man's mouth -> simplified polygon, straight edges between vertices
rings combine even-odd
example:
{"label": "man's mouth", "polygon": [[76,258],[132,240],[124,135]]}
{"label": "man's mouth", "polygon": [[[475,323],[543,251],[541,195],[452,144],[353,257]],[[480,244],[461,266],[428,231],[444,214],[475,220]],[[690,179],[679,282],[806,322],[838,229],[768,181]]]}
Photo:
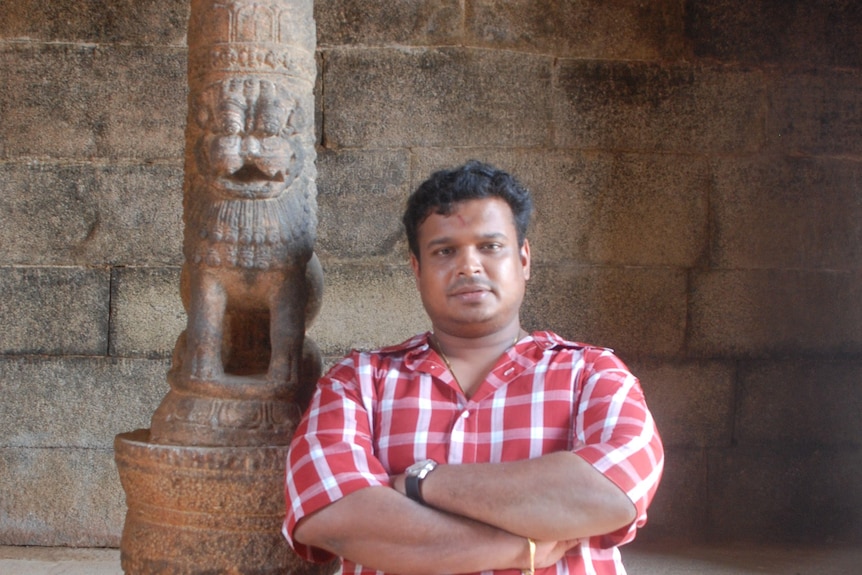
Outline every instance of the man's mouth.
{"label": "man's mouth", "polygon": [[474,294],[480,294],[492,291],[492,286],[487,283],[474,280],[467,282],[457,282],[453,287],[448,290],[448,295],[453,296],[466,296]]}

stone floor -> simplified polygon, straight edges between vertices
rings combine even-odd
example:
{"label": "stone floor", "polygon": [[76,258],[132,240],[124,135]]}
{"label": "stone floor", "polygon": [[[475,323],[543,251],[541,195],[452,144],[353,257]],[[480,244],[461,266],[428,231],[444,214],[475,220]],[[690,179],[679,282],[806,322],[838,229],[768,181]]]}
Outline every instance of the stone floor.
{"label": "stone floor", "polygon": [[[795,575],[862,575],[862,547],[771,547],[742,545],[724,546],[675,546],[651,544],[643,544],[624,548],[624,560],[630,575],[729,575],[752,574]],[[115,549],[83,549],[16,547],[0,547],[0,575],[123,575],[119,563],[119,551]]]}

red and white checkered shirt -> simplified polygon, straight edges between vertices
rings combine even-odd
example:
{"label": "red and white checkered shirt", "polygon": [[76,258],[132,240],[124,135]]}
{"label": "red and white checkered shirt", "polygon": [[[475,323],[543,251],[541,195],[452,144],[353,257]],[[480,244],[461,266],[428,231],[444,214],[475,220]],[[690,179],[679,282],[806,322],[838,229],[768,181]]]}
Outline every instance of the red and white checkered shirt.
{"label": "red and white checkered shirt", "polygon": [[[295,525],[303,517],[363,487],[389,485],[389,476],[402,473],[412,463],[429,458],[450,464],[523,460],[566,449],[579,455],[626,492],[637,508],[637,520],[615,533],[585,539],[543,575],[625,574],[617,546],[633,540],[637,528],[646,523],[646,510],[658,486],[663,466],[663,448],[637,379],[610,350],[567,341],[550,332],[535,332],[507,351],[471,398],[466,397],[438,354],[429,345],[428,334],[419,335],[399,345],[372,352],[352,352],[323,377],[306,414],[297,429],[289,452],[286,485],[287,514],[283,533],[297,553],[314,562],[333,559],[326,551],[301,545],[292,538]],[[368,574],[380,573],[344,559],[343,573]]]}

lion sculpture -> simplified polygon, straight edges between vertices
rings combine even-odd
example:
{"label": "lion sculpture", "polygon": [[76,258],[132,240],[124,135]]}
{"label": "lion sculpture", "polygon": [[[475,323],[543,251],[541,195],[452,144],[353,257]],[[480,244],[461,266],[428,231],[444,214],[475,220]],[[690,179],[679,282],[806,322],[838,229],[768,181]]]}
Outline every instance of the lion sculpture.
{"label": "lion sculpture", "polygon": [[193,154],[188,158],[184,208],[185,230],[181,291],[188,316],[187,328],[176,347],[173,369],[193,380],[221,382],[227,375],[251,375],[263,368],[268,383],[289,388],[300,378],[306,320],[317,312],[323,275],[313,249],[316,227],[314,178],[313,145],[304,140],[308,119],[296,96],[279,83],[267,79],[234,77],[211,85],[201,93],[194,113],[199,133],[191,135]]}

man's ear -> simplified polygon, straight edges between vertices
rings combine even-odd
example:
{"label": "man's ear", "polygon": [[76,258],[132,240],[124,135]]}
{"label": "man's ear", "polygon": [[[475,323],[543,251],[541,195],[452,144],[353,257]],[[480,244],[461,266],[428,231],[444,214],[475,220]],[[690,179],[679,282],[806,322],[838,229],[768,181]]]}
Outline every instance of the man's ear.
{"label": "man's ear", "polygon": [[530,249],[529,242],[526,238],[523,245],[520,249],[520,257],[522,265],[524,272],[524,279],[529,281],[531,274],[531,254]]}
{"label": "man's ear", "polygon": [[418,258],[415,254],[411,252],[410,255],[410,263],[412,271],[413,271],[414,277],[418,285],[420,274],[420,263]]}

